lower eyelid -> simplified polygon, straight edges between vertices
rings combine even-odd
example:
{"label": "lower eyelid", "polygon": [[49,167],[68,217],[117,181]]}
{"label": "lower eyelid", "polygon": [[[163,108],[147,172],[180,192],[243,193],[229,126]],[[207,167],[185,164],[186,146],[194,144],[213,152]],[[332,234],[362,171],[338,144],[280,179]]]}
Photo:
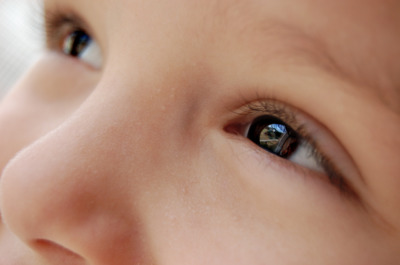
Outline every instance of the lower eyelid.
{"label": "lower eyelid", "polygon": [[303,174],[306,172],[312,172],[312,171],[294,163],[288,160],[266,151],[262,149],[250,140],[244,139],[241,135],[235,134],[230,134],[228,137],[230,141],[232,141],[236,144],[238,144],[247,151],[247,153],[251,154],[251,157],[257,161],[260,166],[265,167],[271,167],[279,169],[285,168],[285,170],[293,170],[299,173]]}
{"label": "lower eyelid", "polygon": [[248,172],[258,171],[257,175],[245,176],[247,177],[259,179],[265,177],[269,178],[271,176],[270,172],[279,172],[273,175],[273,178],[282,178],[293,183],[301,183],[305,185],[313,184],[319,186],[321,186],[329,190],[333,193],[340,194],[339,190],[331,184],[327,176],[323,173],[312,170],[299,165],[270,153],[266,152],[249,140],[243,140],[242,136],[229,134],[228,139],[232,145],[232,149],[240,149],[240,151],[235,151],[235,154],[242,163],[237,163],[241,166],[244,162],[248,167]]}

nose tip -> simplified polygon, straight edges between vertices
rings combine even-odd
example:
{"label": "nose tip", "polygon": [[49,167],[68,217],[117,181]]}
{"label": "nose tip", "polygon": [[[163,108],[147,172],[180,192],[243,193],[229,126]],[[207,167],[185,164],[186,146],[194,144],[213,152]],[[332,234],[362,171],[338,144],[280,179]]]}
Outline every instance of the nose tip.
{"label": "nose tip", "polygon": [[[4,221],[13,233],[36,252],[45,253],[60,253],[55,255],[70,256],[71,252],[95,264],[136,264],[152,258],[152,249],[147,240],[151,236],[144,224],[151,212],[147,203],[144,205],[144,198],[148,198],[159,183],[145,180],[144,176],[156,179],[167,169],[167,152],[159,152],[160,143],[153,141],[154,134],[146,132],[159,132],[162,124],[165,131],[165,122],[151,122],[138,129],[132,125],[142,121],[142,112],[136,113],[127,120],[125,114],[115,113],[114,104],[110,104],[110,108],[99,113],[90,100],[84,106],[64,123],[35,142],[22,151],[10,161],[3,172],[0,182],[0,204]],[[156,118],[161,120],[162,116],[157,114]],[[159,161],[155,170],[155,161]]]}
{"label": "nose tip", "polygon": [[[136,230],[141,222],[124,192],[114,192],[115,190],[122,191],[128,187],[118,186],[115,176],[110,178],[115,170],[113,164],[98,160],[110,158],[97,152],[90,152],[92,143],[98,146],[98,142],[90,143],[90,139],[82,142],[67,137],[64,132],[55,132],[38,141],[17,155],[7,166],[4,170],[0,180],[0,205],[4,222],[15,235],[35,252],[51,260],[58,258],[68,261],[64,264],[87,264],[81,260],[89,261],[95,264],[120,264],[114,260],[141,260],[146,258],[142,256],[142,245],[141,236],[133,236],[131,231]],[[115,243],[127,247],[117,247],[111,252],[107,250]],[[87,166],[92,164],[94,158],[98,163],[96,168]],[[80,156],[80,152],[85,152],[85,159]],[[132,213],[126,213],[125,209],[132,209]],[[67,144],[59,139],[69,139]],[[133,246],[131,251],[125,250]]]}
{"label": "nose tip", "polygon": [[33,194],[35,191],[34,187],[40,186],[38,183],[31,182],[30,179],[31,175],[29,171],[30,165],[22,166],[17,162],[22,158],[21,155],[17,155],[6,167],[3,171],[0,180],[0,207],[3,220],[12,231],[24,241],[29,241],[31,232],[32,233],[38,230],[33,227],[37,228],[39,227],[33,223],[41,223],[41,216],[35,211],[35,207],[33,207],[34,202],[38,197]]}
{"label": "nose tip", "polygon": [[[44,209],[40,209],[36,206],[41,204],[39,194],[34,192],[41,188],[40,187],[45,185],[40,185],[40,179],[34,180],[32,176],[31,165],[27,165],[21,166],[20,160],[28,161],[30,156],[29,151],[25,154],[23,152],[15,157],[3,171],[0,177],[0,212],[1,221],[7,226],[3,229],[11,230],[13,235],[19,238],[18,242],[22,241],[24,245],[40,255],[39,260],[43,259],[50,264],[70,265],[68,264],[81,265],[86,264],[84,259],[77,254],[54,242],[47,240],[38,239],[36,238],[47,233],[43,230],[43,226],[50,223],[45,219],[53,218]],[[46,200],[53,200],[49,196]]]}
{"label": "nose tip", "polygon": [[79,244],[82,240],[77,232],[80,220],[88,218],[82,214],[89,212],[81,209],[87,206],[77,201],[87,201],[79,197],[74,180],[66,178],[71,175],[64,170],[64,173],[52,170],[52,165],[62,170],[61,166],[54,157],[54,153],[48,149],[43,153],[44,149],[39,142],[23,151],[12,160],[3,171],[0,180],[0,208],[3,221],[9,230],[15,235],[29,248],[50,264],[71,265],[81,265],[86,264],[87,256]]}

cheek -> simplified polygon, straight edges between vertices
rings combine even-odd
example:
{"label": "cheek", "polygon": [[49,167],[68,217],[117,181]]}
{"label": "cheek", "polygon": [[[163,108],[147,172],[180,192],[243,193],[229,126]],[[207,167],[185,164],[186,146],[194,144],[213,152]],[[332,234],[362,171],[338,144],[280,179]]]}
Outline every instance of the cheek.
{"label": "cheek", "polygon": [[[240,229],[245,230],[245,234],[241,240],[252,238],[243,248],[251,246],[253,250],[258,248],[259,253],[267,253],[263,260],[270,260],[276,263],[283,258],[290,264],[297,264],[306,258],[312,257],[314,264],[331,264],[326,262],[326,257],[331,257],[332,264],[372,264],[379,263],[386,259],[387,250],[382,247],[376,245],[376,238],[382,238],[382,233],[370,217],[367,211],[360,205],[347,198],[320,175],[301,170],[296,170],[295,166],[286,165],[270,154],[263,151],[259,152],[253,144],[236,139],[217,139],[216,142],[225,143],[223,148],[218,148],[215,153],[219,153],[218,160],[224,162],[227,168],[231,169],[227,175],[236,182],[235,197],[239,198],[234,205],[238,208],[241,222]],[[372,254],[368,256],[364,251],[368,249]]]}

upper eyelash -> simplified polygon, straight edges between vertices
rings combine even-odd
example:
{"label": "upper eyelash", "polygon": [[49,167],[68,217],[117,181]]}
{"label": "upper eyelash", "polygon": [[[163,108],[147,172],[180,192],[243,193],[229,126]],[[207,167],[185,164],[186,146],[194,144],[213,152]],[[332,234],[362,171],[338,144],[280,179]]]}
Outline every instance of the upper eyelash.
{"label": "upper eyelash", "polygon": [[324,153],[321,149],[318,144],[309,133],[306,128],[306,125],[300,123],[291,109],[276,100],[271,99],[267,100],[264,99],[245,104],[240,110],[234,113],[241,115],[254,115],[258,114],[271,115],[275,116],[286,123],[299,133],[306,145],[311,156],[315,158],[317,162],[325,171],[330,182],[339,189],[342,193],[351,197],[357,197],[351,186],[347,183],[346,179],[340,171]]}
{"label": "upper eyelash", "polygon": [[63,38],[68,34],[74,31],[78,30],[82,30],[86,32],[88,31],[86,23],[78,16],[74,12],[68,11],[68,12],[57,9],[58,10],[46,10],[43,15],[44,17],[44,25],[46,36],[46,40],[48,48],[58,49]]}

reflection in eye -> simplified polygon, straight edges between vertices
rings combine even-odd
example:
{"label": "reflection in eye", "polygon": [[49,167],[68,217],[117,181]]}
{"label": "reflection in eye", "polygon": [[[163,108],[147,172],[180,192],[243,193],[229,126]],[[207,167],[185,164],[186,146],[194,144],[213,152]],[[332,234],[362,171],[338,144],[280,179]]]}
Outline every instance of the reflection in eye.
{"label": "reflection in eye", "polygon": [[316,152],[311,145],[306,142],[300,135],[289,126],[279,119],[273,116],[266,115],[255,119],[252,123],[246,136],[257,145],[269,152],[313,170],[325,173],[325,171],[319,162],[319,157],[315,154]]}
{"label": "reflection in eye", "polygon": [[252,124],[249,130],[248,136],[250,140],[257,144],[261,147],[268,151],[281,157],[286,158],[290,156],[296,149],[300,140],[295,131],[278,119],[271,116],[263,116],[256,119]]}
{"label": "reflection in eye", "polygon": [[63,50],[65,54],[69,54],[69,55],[78,57],[82,54],[81,53],[87,46],[91,41],[91,40],[90,36],[83,31],[79,30],[77,30],[68,35],[65,39],[63,45]]}
{"label": "reflection in eye", "polygon": [[96,42],[83,30],[76,30],[65,37],[62,43],[62,50],[65,54],[70,56],[79,58],[86,63],[97,69],[102,67],[102,57],[100,48]]}

